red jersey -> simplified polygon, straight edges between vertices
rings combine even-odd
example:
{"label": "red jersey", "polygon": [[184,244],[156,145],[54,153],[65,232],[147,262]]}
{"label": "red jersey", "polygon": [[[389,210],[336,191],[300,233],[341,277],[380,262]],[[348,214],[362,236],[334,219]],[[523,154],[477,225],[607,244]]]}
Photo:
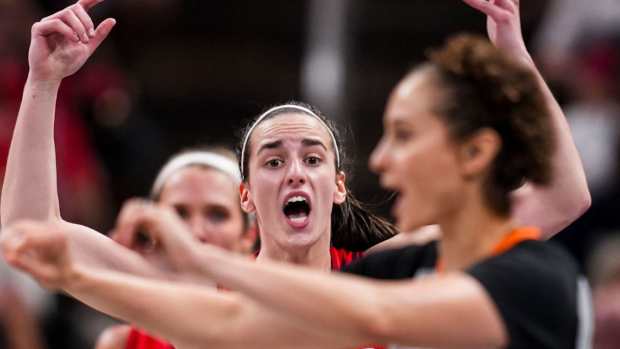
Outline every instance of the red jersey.
{"label": "red jersey", "polygon": [[[145,332],[132,326],[125,349],[175,349],[172,345]],[[347,250],[331,247],[330,250],[332,270],[339,270],[350,263],[363,256],[363,252],[352,252]],[[383,349],[383,347],[377,346],[374,346],[366,348],[370,349]]]}
{"label": "red jersey", "polygon": [[145,332],[134,327],[132,327],[125,347],[127,349],[175,349],[172,345],[162,340],[150,335]]}

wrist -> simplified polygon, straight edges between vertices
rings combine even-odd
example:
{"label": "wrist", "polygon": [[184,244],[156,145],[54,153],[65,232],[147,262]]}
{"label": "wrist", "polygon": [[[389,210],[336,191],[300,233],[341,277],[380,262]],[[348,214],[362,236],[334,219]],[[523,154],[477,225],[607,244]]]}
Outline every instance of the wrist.
{"label": "wrist", "polygon": [[84,283],[85,277],[84,279],[85,273],[81,268],[77,267],[68,267],[64,273],[60,283],[59,288],[70,293],[73,291],[77,291],[86,286]]}
{"label": "wrist", "polygon": [[43,77],[31,71],[28,76],[26,83],[30,88],[39,91],[49,91],[53,92],[58,90],[60,86],[62,79],[57,78]]}
{"label": "wrist", "polygon": [[214,248],[210,246],[206,245],[197,245],[191,248],[190,257],[190,261],[188,270],[196,276],[208,277],[212,277],[212,267],[219,266],[221,262],[218,251]]}
{"label": "wrist", "polygon": [[525,47],[522,48],[522,49],[515,52],[512,56],[515,59],[522,64],[523,64],[528,67],[535,68],[535,64],[533,59],[531,55]]}

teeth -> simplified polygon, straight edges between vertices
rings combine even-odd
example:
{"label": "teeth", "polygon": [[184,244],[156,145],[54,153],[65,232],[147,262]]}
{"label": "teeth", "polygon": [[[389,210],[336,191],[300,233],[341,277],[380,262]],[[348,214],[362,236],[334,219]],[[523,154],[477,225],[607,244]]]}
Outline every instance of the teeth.
{"label": "teeth", "polygon": [[304,197],[300,196],[295,196],[288,199],[287,204],[289,203],[300,202],[304,202],[307,200]]}
{"label": "teeth", "polygon": [[290,220],[294,223],[303,223],[306,219],[307,216],[303,215],[304,216],[294,217],[290,217]]}

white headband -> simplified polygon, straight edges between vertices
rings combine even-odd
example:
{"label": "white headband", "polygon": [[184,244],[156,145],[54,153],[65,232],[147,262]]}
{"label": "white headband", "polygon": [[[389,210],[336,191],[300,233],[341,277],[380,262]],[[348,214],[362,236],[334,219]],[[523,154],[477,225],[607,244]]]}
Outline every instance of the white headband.
{"label": "white headband", "polygon": [[215,153],[204,151],[195,151],[182,154],[174,158],[167,163],[160,172],[155,181],[151,193],[153,197],[157,196],[161,191],[166,181],[175,173],[181,169],[196,165],[209,167],[222,172],[230,177],[236,186],[241,183],[241,176],[238,165],[230,159],[224,156]]}
{"label": "white headband", "polygon": [[330,136],[332,141],[335,154],[337,167],[340,167],[340,156],[338,146],[334,134],[322,118],[321,118],[315,113],[309,109],[305,107],[297,105],[291,104],[286,104],[271,108],[258,117],[247,133],[243,142],[241,150],[240,164],[241,168],[241,174],[244,178],[245,176],[244,162],[245,158],[245,151],[250,137],[257,125],[261,123],[265,118],[269,116],[273,113],[280,110],[285,109],[294,109],[303,112],[308,115],[313,117],[318,120],[324,125],[328,132]]}

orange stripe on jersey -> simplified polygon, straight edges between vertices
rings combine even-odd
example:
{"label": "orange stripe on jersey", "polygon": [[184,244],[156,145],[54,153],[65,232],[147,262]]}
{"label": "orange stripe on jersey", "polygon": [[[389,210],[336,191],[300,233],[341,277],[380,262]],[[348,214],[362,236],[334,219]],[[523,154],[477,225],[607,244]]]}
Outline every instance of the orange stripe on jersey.
{"label": "orange stripe on jersey", "polygon": [[[516,228],[502,238],[493,248],[489,256],[496,256],[501,254],[511,249],[520,243],[524,241],[531,240],[540,240],[542,236],[542,233],[540,229],[535,227],[519,227],[521,228]],[[437,272],[442,272],[444,268],[443,262],[439,257],[435,268]]]}
{"label": "orange stripe on jersey", "polygon": [[522,228],[517,228],[512,231],[501,240],[493,249],[491,255],[494,256],[501,254],[511,249],[521,242],[528,240],[540,240],[542,235],[540,228],[530,227],[520,227]]}

